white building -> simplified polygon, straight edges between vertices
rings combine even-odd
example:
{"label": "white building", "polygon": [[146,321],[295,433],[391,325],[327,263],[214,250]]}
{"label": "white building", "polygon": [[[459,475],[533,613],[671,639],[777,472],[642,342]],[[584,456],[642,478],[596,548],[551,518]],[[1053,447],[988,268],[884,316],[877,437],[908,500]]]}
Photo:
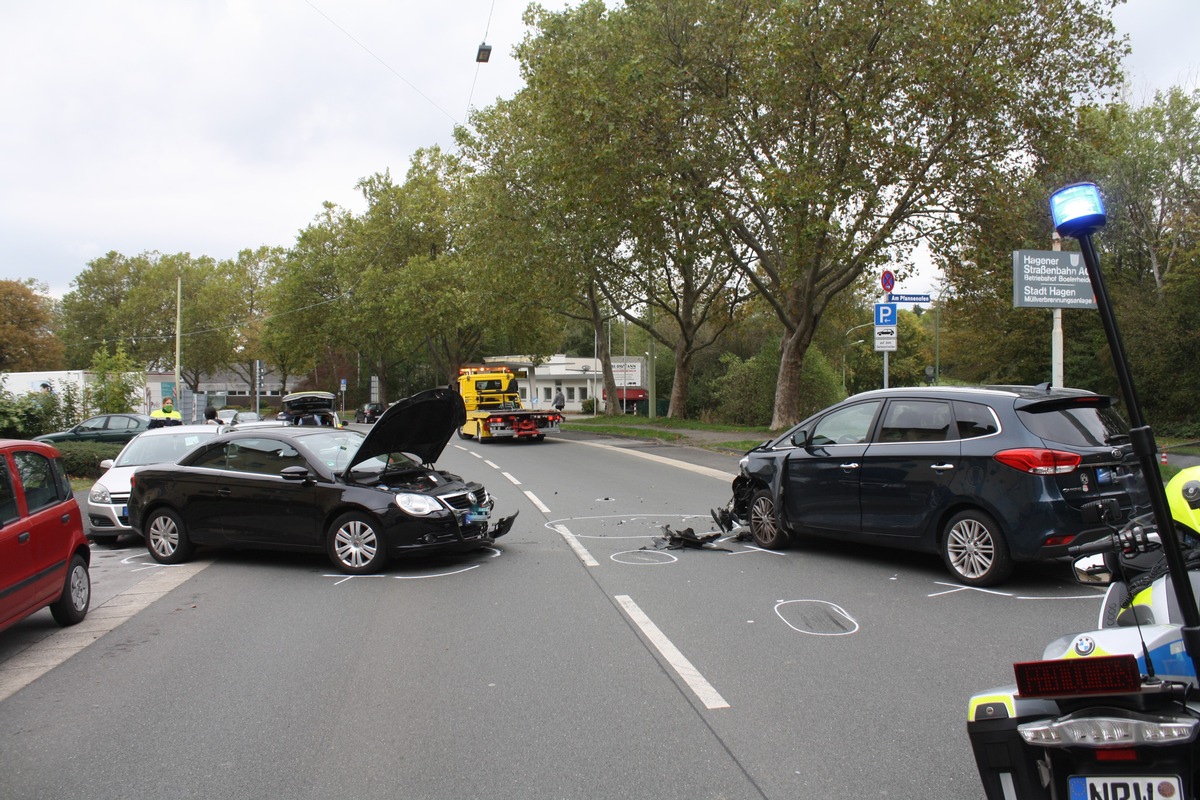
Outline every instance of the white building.
{"label": "white building", "polygon": [[[603,397],[604,386],[600,360],[592,357],[569,357],[563,354],[556,354],[534,367],[529,356],[510,355],[484,358],[485,363],[506,365],[515,371],[526,371],[526,377],[519,382],[519,390],[523,405],[532,408],[545,408],[550,406],[557,391],[562,390],[566,402],[565,411],[580,413],[584,401],[592,397]],[[640,356],[613,356],[612,364],[619,400],[627,399],[632,403],[646,398],[645,383],[646,358]]]}

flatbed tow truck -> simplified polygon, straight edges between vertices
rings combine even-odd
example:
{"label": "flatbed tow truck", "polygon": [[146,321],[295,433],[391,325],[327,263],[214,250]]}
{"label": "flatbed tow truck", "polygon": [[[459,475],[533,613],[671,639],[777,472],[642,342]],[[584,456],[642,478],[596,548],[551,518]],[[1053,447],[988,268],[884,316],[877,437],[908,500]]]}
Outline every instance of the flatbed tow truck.
{"label": "flatbed tow truck", "polygon": [[459,433],[460,438],[484,441],[503,438],[528,439],[541,442],[547,434],[560,432],[562,414],[554,410],[542,411],[523,408],[517,386],[517,376],[507,366],[463,367],[458,377],[459,390],[464,402],[467,418]]}

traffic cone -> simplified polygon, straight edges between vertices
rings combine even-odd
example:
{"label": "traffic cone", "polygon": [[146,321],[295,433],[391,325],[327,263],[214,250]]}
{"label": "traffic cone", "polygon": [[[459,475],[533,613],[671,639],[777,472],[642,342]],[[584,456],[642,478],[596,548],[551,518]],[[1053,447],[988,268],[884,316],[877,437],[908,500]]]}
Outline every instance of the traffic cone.
{"label": "traffic cone", "polygon": [[1160,463],[1163,467],[1168,465],[1168,456],[1165,448],[1161,453],[1160,459]]}

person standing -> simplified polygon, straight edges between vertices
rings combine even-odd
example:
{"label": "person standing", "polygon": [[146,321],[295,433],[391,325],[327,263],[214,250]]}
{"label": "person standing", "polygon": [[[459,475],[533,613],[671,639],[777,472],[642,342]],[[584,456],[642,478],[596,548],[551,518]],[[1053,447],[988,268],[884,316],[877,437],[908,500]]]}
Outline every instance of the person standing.
{"label": "person standing", "polygon": [[175,403],[168,397],[162,397],[162,408],[156,408],[150,415],[150,420],[175,420],[180,422],[184,421],[184,417],[179,412],[175,410]]}
{"label": "person standing", "polygon": [[220,425],[221,423],[218,417],[216,408],[212,406],[206,406],[204,414],[205,420],[205,424],[216,425]]}
{"label": "person standing", "polygon": [[562,413],[565,406],[565,399],[562,390],[558,389],[554,398],[552,404],[556,411]]}

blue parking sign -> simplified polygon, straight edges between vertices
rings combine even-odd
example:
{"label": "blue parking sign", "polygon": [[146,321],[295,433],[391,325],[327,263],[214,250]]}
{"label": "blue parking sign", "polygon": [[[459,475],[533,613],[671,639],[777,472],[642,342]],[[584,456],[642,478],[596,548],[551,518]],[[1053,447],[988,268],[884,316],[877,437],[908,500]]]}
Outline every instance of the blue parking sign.
{"label": "blue parking sign", "polygon": [[874,306],[874,324],[877,326],[894,326],[897,322],[897,303],[876,303]]}

